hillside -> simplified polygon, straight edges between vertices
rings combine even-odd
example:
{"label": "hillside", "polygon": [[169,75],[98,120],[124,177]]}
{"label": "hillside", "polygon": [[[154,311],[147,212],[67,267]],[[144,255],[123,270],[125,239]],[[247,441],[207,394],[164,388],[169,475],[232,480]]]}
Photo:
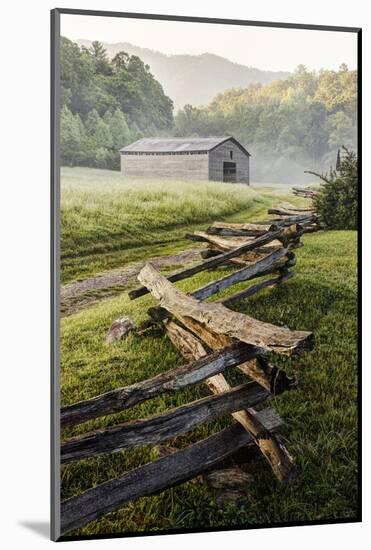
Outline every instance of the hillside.
{"label": "hillside", "polygon": [[251,171],[254,181],[270,181],[292,183],[308,183],[308,176],[303,172],[307,170],[326,171],[335,164],[338,150],[343,145],[353,150],[357,149],[357,71],[351,71],[342,63],[338,71],[324,70],[317,72],[310,72],[303,66],[299,66],[294,73],[287,78],[263,86],[259,85],[229,90],[217,95],[208,106],[200,108],[188,106],[178,112],[175,120],[177,136],[197,135],[201,137],[211,135],[232,135],[243,144],[252,155]]}
{"label": "hillside", "polygon": [[[137,55],[149,66],[153,75],[162,85],[166,94],[173,100],[175,111],[187,104],[198,105],[208,104],[216,94],[220,93],[227,89],[235,87],[246,87],[250,84],[255,83],[267,84],[278,79],[282,79],[288,77],[290,73],[284,72],[265,71],[232,62],[222,57],[208,53],[200,55],[168,55],[150,49],[142,48],[126,42],[118,43],[102,43],[110,58],[120,51],[124,51],[131,55]],[[75,40],[81,46],[90,47],[92,42],[88,40]]]}
{"label": "hillside", "polygon": [[148,66],[138,57],[122,52],[110,60],[103,46],[98,42],[94,42],[91,49],[81,48],[75,43],[61,36],[61,163],[68,165],[86,165],[101,168],[119,168],[119,158],[118,149],[144,135],[168,134],[173,129],[173,104],[170,98],[165,94],[161,85],[150,72]]}

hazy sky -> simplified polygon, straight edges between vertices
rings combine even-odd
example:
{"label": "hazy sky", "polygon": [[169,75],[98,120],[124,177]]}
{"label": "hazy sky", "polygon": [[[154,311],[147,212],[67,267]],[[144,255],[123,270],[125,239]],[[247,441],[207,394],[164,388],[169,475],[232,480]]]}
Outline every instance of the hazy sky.
{"label": "hazy sky", "polygon": [[138,46],[152,49],[168,54],[198,54],[209,52],[222,56],[232,61],[261,69],[293,71],[299,63],[306,65],[308,69],[337,69],[342,62],[346,63],[350,69],[355,69],[357,62],[357,41],[355,33],[290,29],[283,29],[165,21],[72,15],[61,14],[61,34],[71,39],[87,39],[113,43],[118,42],[129,42]]}

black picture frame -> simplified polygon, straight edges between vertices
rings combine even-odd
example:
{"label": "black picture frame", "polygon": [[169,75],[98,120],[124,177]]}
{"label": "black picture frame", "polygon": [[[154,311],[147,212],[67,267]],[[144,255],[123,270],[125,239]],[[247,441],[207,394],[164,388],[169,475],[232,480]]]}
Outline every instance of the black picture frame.
{"label": "black picture frame", "polygon": [[[361,340],[362,322],[361,290],[362,282],[361,264],[362,254],[362,131],[362,29],[358,27],[349,27],[291,23],[196,17],[156,14],[58,8],[51,10],[51,120],[50,124],[51,144],[50,154],[51,158],[51,232],[50,239],[51,273],[51,416],[51,538],[55,541],[63,541],[148,536],[205,532],[231,531],[280,527],[353,523],[362,521],[362,404],[362,344]],[[357,248],[358,300],[358,499],[357,516],[353,518],[284,522],[286,523],[265,523],[243,527],[225,527],[164,530],[99,534],[80,536],[60,535],[60,528],[60,369],[59,331],[60,323],[60,293],[59,289],[60,273],[60,188],[59,160],[60,142],[60,95],[59,91],[60,79],[60,19],[63,14],[76,15],[184,22],[295,29],[355,33],[357,38],[358,101],[357,110],[359,205]]]}

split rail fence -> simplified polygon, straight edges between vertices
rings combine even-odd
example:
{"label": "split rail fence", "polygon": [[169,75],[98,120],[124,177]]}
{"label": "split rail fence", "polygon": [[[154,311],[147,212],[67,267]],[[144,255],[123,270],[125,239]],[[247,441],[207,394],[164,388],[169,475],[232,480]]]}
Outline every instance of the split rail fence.
{"label": "split rail fence", "polygon": [[318,190],[310,188],[311,187],[302,188],[298,188],[294,187],[292,191],[293,191],[293,194],[302,198],[305,198],[312,199],[317,195],[318,191]]}
{"label": "split rail fence", "polygon": [[[315,213],[308,209],[300,210],[290,206],[268,211],[276,217],[265,222],[234,224],[218,222],[212,224],[207,231],[187,235],[191,240],[205,243],[206,247],[202,253],[203,261],[164,277],[148,262],[137,276],[141,286],[129,292],[131,300],[150,293],[159,304],[148,310],[149,317],[145,327],[160,326],[185,358],[184,364],[152,378],[64,407],[61,412],[61,427],[77,425],[92,419],[116,413],[166,392],[173,392],[188,386],[205,383],[211,392],[209,396],[144,419],[122,423],[63,441],[61,447],[61,464],[140,446],[157,444],[190,431],[201,424],[231,414],[235,421],[230,426],[207,438],[146,464],[62,502],[61,507],[61,532],[65,534],[124,506],[135,499],[155,493],[190,479],[222,462],[242,448],[254,446],[260,451],[279,481],[288,482],[296,479],[298,473],[293,459],[276,433],[284,423],[272,406],[258,411],[253,408],[281,393],[298,387],[298,380],[268,361],[267,352],[273,352],[283,355],[301,354],[314,348],[313,333],[273,325],[228,308],[234,303],[249,297],[270,286],[282,284],[294,275],[295,255],[293,250],[302,245],[300,238],[304,232],[317,230],[319,226]],[[188,294],[180,291],[172,283],[227,264],[235,266],[236,270]],[[258,278],[256,283],[230,296],[210,302],[205,300],[232,285]],[[230,386],[223,372],[236,366],[249,380],[237,387]]]}

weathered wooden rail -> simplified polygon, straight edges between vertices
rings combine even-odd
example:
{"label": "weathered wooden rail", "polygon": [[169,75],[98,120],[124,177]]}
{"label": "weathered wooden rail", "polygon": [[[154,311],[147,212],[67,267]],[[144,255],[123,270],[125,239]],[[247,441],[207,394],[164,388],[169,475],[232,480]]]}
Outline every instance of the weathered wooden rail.
{"label": "weathered wooden rail", "polygon": [[[239,423],[233,425],[209,437],[165,457],[148,463],[120,477],[110,480],[84,492],[61,503],[61,533],[67,533],[122,507],[132,501],[144,496],[153,494],[179,483],[187,481],[224,460],[240,449],[254,444],[254,438]],[[282,420],[273,409],[265,409],[256,415],[258,421],[272,433],[276,432],[283,424]]]}
{"label": "weathered wooden rail", "polygon": [[176,391],[185,387],[199,383],[214,374],[218,374],[229,367],[235,366],[244,361],[252,359],[264,353],[264,349],[247,345],[242,343],[235,343],[226,349],[212,353],[195,361],[170,370],[155,377],[129,386],[119,388],[85,401],[63,408],[61,414],[61,423],[62,427],[76,425],[92,419],[122,411],[147,400],[167,392]]}
{"label": "weathered wooden rail", "polygon": [[[314,344],[313,333],[272,325],[228,308],[234,303],[251,296],[263,289],[286,282],[294,275],[292,268],[296,261],[293,249],[301,245],[300,238],[307,227],[315,224],[315,214],[310,210],[284,207],[269,211],[279,218],[258,223],[230,224],[215,221],[205,232],[192,233],[188,238],[206,244],[206,260],[164,278],[150,263],[145,265],[137,277],[142,286],[129,292],[131,300],[150,293],[158,304],[149,309],[150,326],[160,327],[185,358],[185,363],[153,378],[122,387],[84,401],[64,407],[61,412],[61,427],[74,426],[96,418],[117,413],[166,392],[174,392],[188,386],[205,382],[212,395],[144,419],[123,423],[64,440],[61,446],[61,460],[62,464],[136,447],[156,444],[189,432],[199,425],[230,414],[235,421],[231,426],[210,437],[62,502],[61,509],[61,531],[66,533],[121,507],[133,500],[187,480],[208,469],[246,445],[255,445],[280,481],[289,482],[297,478],[298,473],[292,457],[275,432],[284,423],[272,408],[256,412],[253,407],[285,391],[298,388],[298,381],[270,363],[266,357],[267,351],[285,355],[295,355],[311,350]],[[176,288],[173,283],[210,269],[227,265],[233,267],[231,272],[187,294]],[[223,373],[237,367],[247,378],[247,382],[237,387],[230,387]],[[256,278],[260,280],[234,294],[211,301],[205,301],[237,283],[247,283]]]}
{"label": "weathered wooden rail", "polygon": [[[283,228],[273,232],[267,232],[256,239],[242,243],[239,247],[230,249],[230,251],[221,254],[216,257],[208,259],[201,263],[186,269],[181,270],[169,276],[169,281],[174,282],[180,281],[200,272],[208,270],[224,264],[231,259],[239,256],[244,253],[269,243],[282,236],[284,232]],[[144,295],[150,292],[143,286],[128,293],[130,298],[134,299]]]}
{"label": "weathered wooden rail", "polygon": [[293,187],[292,191],[294,195],[304,198],[312,199],[318,194],[318,190],[308,187],[303,188]]}

